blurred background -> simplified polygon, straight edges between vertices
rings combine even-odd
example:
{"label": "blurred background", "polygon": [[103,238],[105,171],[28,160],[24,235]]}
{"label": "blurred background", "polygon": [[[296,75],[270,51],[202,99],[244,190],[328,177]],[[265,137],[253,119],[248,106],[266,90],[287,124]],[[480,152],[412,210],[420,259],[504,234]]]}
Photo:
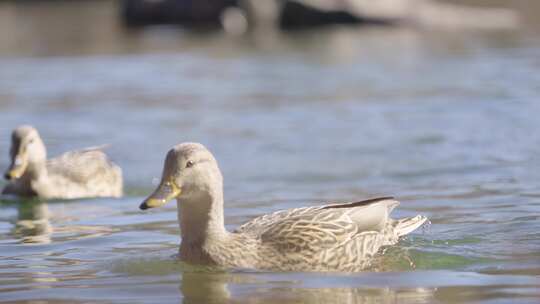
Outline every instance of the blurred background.
{"label": "blurred background", "polygon": [[[457,1],[399,0],[360,1],[348,0],[251,1],[123,0],[5,0],[0,2],[0,168],[7,169],[11,130],[21,124],[33,124],[39,131],[51,156],[82,147],[110,144],[106,152],[124,171],[126,198],[45,202],[2,199],[0,206],[0,298],[11,301],[140,302],[247,302],[374,303],[415,302],[535,303],[539,298],[540,254],[540,135],[540,1],[464,0]],[[403,202],[394,216],[427,215],[432,224],[404,241],[366,274],[330,275],[235,272],[215,274],[187,268],[172,257],[179,243],[175,204],[144,214],[136,209],[157,183],[167,149],[183,141],[203,142],[216,156],[225,177],[226,216],[229,229],[262,213],[331,201],[357,200],[380,195],[394,195]]]}

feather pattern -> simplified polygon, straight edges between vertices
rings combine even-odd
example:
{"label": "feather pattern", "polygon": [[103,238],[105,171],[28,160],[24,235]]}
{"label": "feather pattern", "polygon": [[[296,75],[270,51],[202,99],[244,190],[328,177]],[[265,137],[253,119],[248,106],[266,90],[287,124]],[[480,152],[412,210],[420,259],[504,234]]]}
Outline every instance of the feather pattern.
{"label": "feather pattern", "polygon": [[101,149],[101,147],[97,147],[80,150],[67,152],[55,158],[53,158],[47,161],[47,167],[49,175],[55,175],[62,176],[74,182],[84,182],[96,177],[102,175],[115,167],[108,159],[105,153]]}
{"label": "feather pattern", "polygon": [[[235,252],[257,252],[254,263],[256,268],[287,270],[292,271],[359,271],[369,266],[370,258],[376,254],[381,247],[397,243],[400,236],[405,234],[396,227],[408,228],[407,233],[417,228],[425,222],[426,218],[422,216],[395,221],[389,218],[388,213],[399,203],[391,197],[385,197],[358,202],[299,208],[279,211],[258,217],[242,225],[231,234],[232,239],[241,239]],[[375,217],[386,224],[382,228],[374,225],[367,228],[362,222],[363,218],[370,219]],[[253,239],[257,242],[246,242],[246,239]],[[221,252],[228,249],[220,248]]]}
{"label": "feather pattern", "polygon": [[122,171],[117,165],[111,162],[105,153],[101,149],[104,147],[93,147],[85,149],[67,152],[55,158],[48,160],[46,165],[50,182],[57,190],[54,196],[59,197],[73,198],[78,197],[104,197],[108,196],[113,197],[117,197],[122,196]]}

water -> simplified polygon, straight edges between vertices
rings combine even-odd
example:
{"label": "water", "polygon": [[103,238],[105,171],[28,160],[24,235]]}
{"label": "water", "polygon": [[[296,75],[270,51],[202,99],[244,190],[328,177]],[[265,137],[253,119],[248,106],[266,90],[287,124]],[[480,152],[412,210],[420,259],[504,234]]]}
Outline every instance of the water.
{"label": "water", "polygon": [[[0,301],[18,302],[41,300],[46,302],[185,303],[247,302],[252,303],[432,303],[468,302],[483,303],[533,303],[539,301],[540,251],[540,119],[540,42],[527,30],[499,32],[443,32],[408,30],[339,28],[242,38],[227,37],[217,33],[192,33],[166,27],[127,33],[116,25],[111,2],[88,2],[83,10],[62,2],[29,5],[24,14],[40,15],[24,27],[18,6],[3,3],[3,30],[0,67],[0,168],[8,167],[9,132],[20,123],[31,123],[39,129],[51,156],[75,148],[110,143],[109,155],[124,168],[127,195],[121,199],[94,199],[42,202],[3,198],[0,205]],[[394,194],[403,202],[393,216],[427,215],[432,222],[385,252],[368,272],[354,274],[280,273],[239,270],[223,271],[186,265],[173,258],[180,241],[174,204],[143,213],[136,208],[157,183],[166,149],[181,141],[202,141],[215,153],[225,177],[226,221],[229,230],[258,215],[281,209]],[[59,11],[74,13],[71,28],[56,20]],[[46,24],[49,31],[45,39],[41,30]],[[90,27],[95,17],[103,21]]]}

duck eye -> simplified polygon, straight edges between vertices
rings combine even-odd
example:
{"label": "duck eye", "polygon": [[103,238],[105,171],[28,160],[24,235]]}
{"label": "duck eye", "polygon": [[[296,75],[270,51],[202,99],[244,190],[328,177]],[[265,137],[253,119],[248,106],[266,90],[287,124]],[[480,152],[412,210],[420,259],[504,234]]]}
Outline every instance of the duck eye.
{"label": "duck eye", "polygon": [[190,160],[191,161],[187,161],[186,166],[186,168],[189,168],[193,166],[194,164],[194,162]]}

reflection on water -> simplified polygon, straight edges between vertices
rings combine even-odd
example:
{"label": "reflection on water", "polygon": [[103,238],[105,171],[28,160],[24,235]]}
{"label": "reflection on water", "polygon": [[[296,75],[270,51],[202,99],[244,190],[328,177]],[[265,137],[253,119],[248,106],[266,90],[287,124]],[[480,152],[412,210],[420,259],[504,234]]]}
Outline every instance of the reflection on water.
{"label": "reflection on water", "polygon": [[[127,32],[117,25],[113,1],[0,1],[0,169],[8,167],[9,134],[14,126],[30,122],[39,128],[52,156],[73,148],[109,143],[111,159],[122,166],[127,184],[126,198],[39,202],[7,198],[0,201],[0,300],[5,301],[160,303],[244,302],[259,303],[361,303],[412,302],[536,303],[540,295],[538,291],[540,232],[540,157],[540,120],[536,119],[540,110],[540,42],[531,29],[499,32],[437,32],[426,30],[330,27],[319,31],[277,32],[262,36],[228,37],[219,33],[196,33],[165,27]],[[433,224],[415,232],[377,258],[369,272],[354,274],[281,273],[201,269],[179,263],[175,258],[180,240],[174,204],[142,214],[137,207],[159,178],[164,152],[180,141],[201,141],[214,151],[225,177],[226,223],[230,230],[259,215],[281,209],[394,194],[402,201],[394,216],[426,215]]]}
{"label": "reflection on water", "polygon": [[35,201],[23,201],[18,204],[18,215],[16,223],[13,230],[15,237],[19,239],[21,243],[49,243],[53,228],[49,220],[49,211],[47,203],[37,200]]}
{"label": "reflection on water", "polygon": [[[425,288],[402,289],[380,288],[277,288],[272,290],[272,295],[268,295],[264,302],[271,303],[277,299],[281,302],[290,303],[297,303],[298,301],[308,303],[359,303],[363,304],[378,303],[432,303],[434,299],[433,293],[435,289]],[[277,298],[274,294],[278,294]]]}
{"label": "reflection on water", "polygon": [[[296,273],[226,272],[207,269],[196,269],[161,260],[160,265],[168,265],[168,271],[161,271],[160,281],[156,282],[155,272],[137,271],[130,269],[129,274],[139,282],[150,284],[155,288],[161,288],[161,299],[169,301],[175,298],[167,286],[177,284],[182,303],[277,303],[439,303],[451,303],[473,301],[481,301],[495,298],[527,303],[539,295],[536,284],[536,279],[525,276],[512,276],[512,282],[506,280],[510,277],[482,275],[471,272],[429,271],[385,273],[346,274]],[[156,261],[152,261],[146,266],[157,265]],[[140,261],[135,263],[140,265],[145,263]],[[114,271],[122,271],[118,267]],[[179,278],[176,273],[182,273]]]}
{"label": "reflection on water", "polygon": [[215,303],[224,302],[231,299],[231,295],[227,285],[231,279],[231,275],[225,274],[216,274],[210,275],[206,273],[198,272],[200,273],[194,273],[184,272],[181,278],[180,291],[183,296],[183,304],[198,303]]}
{"label": "reflection on water", "polygon": [[13,196],[8,196],[4,202],[10,204],[14,203],[16,207],[17,213],[14,220],[9,221],[14,223],[10,233],[20,244],[46,244],[51,243],[52,239],[57,242],[67,241],[77,239],[102,237],[114,232],[113,228],[103,225],[98,225],[94,223],[86,224],[76,224],[76,222],[86,222],[85,212],[92,214],[91,218],[110,211],[105,208],[97,208],[94,206],[81,206],[79,210],[75,209],[66,214],[65,207],[70,208],[71,202],[53,202],[53,206],[60,207],[53,209],[56,211],[51,212],[48,203],[39,199],[18,199]]}
{"label": "reflection on water", "polygon": [[[114,273],[126,274],[140,282],[147,282],[155,280],[157,274],[161,274],[161,281],[152,283],[157,289],[168,284],[177,284],[182,303],[227,303],[231,302],[254,303],[394,303],[433,303],[439,285],[446,285],[446,282],[430,284],[426,287],[416,287],[414,283],[400,284],[398,280],[393,280],[382,277],[371,280],[370,275],[347,275],[336,273],[325,274],[321,273],[271,273],[241,270],[237,271],[227,271],[205,267],[197,267],[179,262],[172,259],[167,260],[157,259],[133,259],[129,261],[113,262],[112,269]],[[434,276],[438,275],[427,272],[422,275]],[[371,281],[378,281],[375,285]]]}
{"label": "reflection on water", "polygon": [[[256,275],[244,274],[215,273],[211,274],[202,272],[184,272],[181,278],[180,289],[183,299],[182,303],[223,303],[231,300],[240,301],[244,303],[360,303],[433,303],[435,288],[354,288],[348,287],[320,288],[293,287],[299,284],[292,281],[279,281],[275,282],[261,280]],[[228,285],[232,285],[235,293],[233,296]]]}

